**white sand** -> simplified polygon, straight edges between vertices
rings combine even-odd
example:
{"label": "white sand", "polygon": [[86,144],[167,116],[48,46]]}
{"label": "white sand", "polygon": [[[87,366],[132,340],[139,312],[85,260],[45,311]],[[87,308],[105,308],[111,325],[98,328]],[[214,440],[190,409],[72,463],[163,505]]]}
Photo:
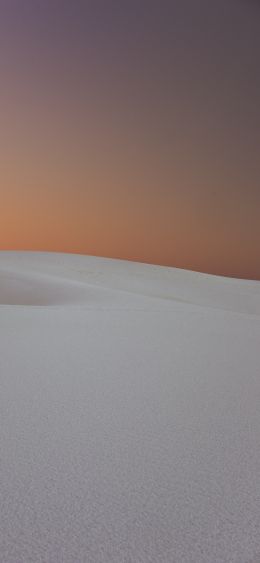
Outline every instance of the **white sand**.
{"label": "white sand", "polygon": [[260,559],[260,283],[223,278],[174,269],[99,258],[57,254],[0,252],[0,490],[0,563],[257,563]]}

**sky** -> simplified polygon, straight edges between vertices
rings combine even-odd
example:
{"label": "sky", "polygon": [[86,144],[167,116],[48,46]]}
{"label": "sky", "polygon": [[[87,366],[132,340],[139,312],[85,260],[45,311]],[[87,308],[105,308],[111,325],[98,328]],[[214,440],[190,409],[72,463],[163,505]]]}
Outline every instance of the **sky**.
{"label": "sky", "polygon": [[0,249],[59,251],[98,255],[165,265],[242,278],[260,279],[260,2],[252,0],[0,0]]}

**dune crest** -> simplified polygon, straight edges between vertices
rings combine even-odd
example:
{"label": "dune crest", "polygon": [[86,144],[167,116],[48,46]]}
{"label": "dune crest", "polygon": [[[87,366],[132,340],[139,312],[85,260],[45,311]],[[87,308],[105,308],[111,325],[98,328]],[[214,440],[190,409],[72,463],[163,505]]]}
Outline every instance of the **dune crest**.
{"label": "dune crest", "polygon": [[71,305],[75,304],[99,306],[104,305],[134,305],[151,304],[153,300],[160,307],[166,308],[178,302],[247,314],[260,315],[260,286],[259,282],[214,276],[180,269],[88,256],[47,253],[21,252],[0,252],[0,304],[38,306]]}

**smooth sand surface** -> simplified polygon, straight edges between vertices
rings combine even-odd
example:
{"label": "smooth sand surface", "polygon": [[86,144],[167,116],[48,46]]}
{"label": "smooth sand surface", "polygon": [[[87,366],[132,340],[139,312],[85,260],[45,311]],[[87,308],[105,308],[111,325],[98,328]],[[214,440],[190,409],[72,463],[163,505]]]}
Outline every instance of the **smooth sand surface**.
{"label": "smooth sand surface", "polygon": [[176,269],[86,256],[25,252],[0,252],[0,563],[260,563],[260,283],[212,276]]}

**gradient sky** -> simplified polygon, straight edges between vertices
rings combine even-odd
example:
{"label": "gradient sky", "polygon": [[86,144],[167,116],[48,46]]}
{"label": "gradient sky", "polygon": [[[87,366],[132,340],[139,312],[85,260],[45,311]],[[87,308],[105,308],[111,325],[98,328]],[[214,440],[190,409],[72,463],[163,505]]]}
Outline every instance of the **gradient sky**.
{"label": "gradient sky", "polygon": [[0,245],[1,249],[22,249],[76,252],[136,260],[240,277],[260,279],[260,3],[256,0],[16,0],[0,0],[0,180],[1,200]]}

